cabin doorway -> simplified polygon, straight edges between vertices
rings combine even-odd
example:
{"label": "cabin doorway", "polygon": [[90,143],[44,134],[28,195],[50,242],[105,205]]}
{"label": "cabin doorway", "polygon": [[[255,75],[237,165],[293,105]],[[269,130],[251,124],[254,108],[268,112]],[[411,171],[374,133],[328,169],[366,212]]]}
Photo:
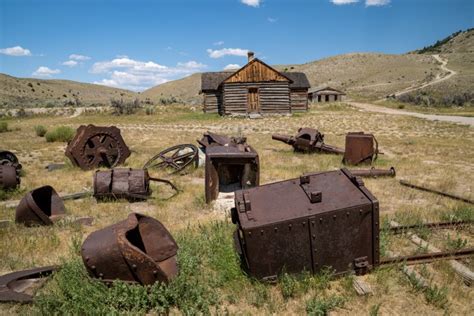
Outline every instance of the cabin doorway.
{"label": "cabin doorway", "polygon": [[247,109],[249,113],[259,112],[260,108],[259,103],[259,93],[258,88],[250,88],[248,89],[247,102]]}

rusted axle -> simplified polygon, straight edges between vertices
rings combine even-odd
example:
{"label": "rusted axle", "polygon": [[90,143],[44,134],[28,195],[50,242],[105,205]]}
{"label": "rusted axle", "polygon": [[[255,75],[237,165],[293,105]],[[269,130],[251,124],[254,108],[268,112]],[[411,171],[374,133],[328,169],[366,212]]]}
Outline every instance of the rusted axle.
{"label": "rusted axle", "polygon": [[474,254],[474,248],[466,248],[461,250],[449,251],[445,251],[422,254],[403,256],[396,257],[392,258],[385,258],[380,261],[380,264],[383,265],[403,263],[407,265],[410,265],[426,263],[430,263],[435,261],[451,259],[460,259],[469,257]]}
{"label": "rusted axle", "polygon": [[474,221],[467,220],[467,221],[445,222],[427,223],[402,226],[395,226],[390,228],[390,231],[395,234],[403,233],[404,232],[410,229],[426,228],[441,229],[454,227],[465,226],[470,225],[474,223]]}
{"label": "rusted axle", "polygon": [[404,180],[400,180],[401,185],[416,189],[423,191],[434,193],[442,196],[461,201],[466,202],[464,203],[474,204],[474,201],[467,198],[462,197],[452,194],[436,190],[437,189],[428,188],[410,183],[409,182]]}
{"label": "rusted axle", "polygon": [[272,135],[272,139],[275,140],[280,141],[286,144],[293,146],[295,151],[306,152],[321,152],[337,154],[344,154],[344,150],[335,146],[328,145],[324,143],[324,135],[317,130],[312,128],[300,128],[296,136],[289,136],[277,134]]}
{"label": "rusted axle", "polygon": [[366,169],[350,170],[351,173],[356,176],[365,177],[375,177],[373,178],[380,177],[386,177],[384,176],[390,177],[394,177],[396,176],[396,172],[394,167],[390,167],[392,168],[386,170],[384,169],[374,169],[376,168]]}

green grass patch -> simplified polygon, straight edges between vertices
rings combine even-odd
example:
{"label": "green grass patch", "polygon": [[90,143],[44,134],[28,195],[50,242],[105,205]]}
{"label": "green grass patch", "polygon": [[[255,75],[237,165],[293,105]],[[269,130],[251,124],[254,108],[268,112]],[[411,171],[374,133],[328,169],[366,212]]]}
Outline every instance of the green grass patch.
{"label": "green grass patch", "polygon": [[0,121],[0,133],[2,133],[10,131],[8,127],[8,123],[4,121]]}
{"label": "green grass patch", "polygon": [[320,316],[324,316],[328,315],[330,311],[338,307],[342,307],[345,303],[345,299],[340,296],[330,296],[332,297],[325,298],[315,297],[309,300],[306,305],[306,311],[308,315]]}
{"label": "green grass patch", "polygon": [[74,137],[75,133],[74,129],[70,127],[66,126],[59,126],[53,130],[46,133],[45,136],[47,142],[69,142]]}

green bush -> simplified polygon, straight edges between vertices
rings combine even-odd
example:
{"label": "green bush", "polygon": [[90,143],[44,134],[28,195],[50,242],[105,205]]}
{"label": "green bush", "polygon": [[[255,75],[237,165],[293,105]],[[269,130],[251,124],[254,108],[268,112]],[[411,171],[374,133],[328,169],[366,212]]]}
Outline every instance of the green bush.
{"label": "green bush", "polygon": [[47,132],[47,129],[42,125],[37,125],[35,126],[34,127],[34,128],[36,135],[40,137],[44,137]]}
{"label": "green bush", "polygon": [[0,133],[7,132],[9,131],[8,124],[8,123],[3,121],[1,122],[0,123]]}
{"label": "green bush", "polygon": [[75,133],[75,131],[70,127],[64,126],[60,126],[55,129],[46,133],[45,136],[47,142],[69,142],[73,137]]}
{"label": "green bush", "polygon": [[322,316],[326,316],[332,310],[338,307],[342,307],[345,301],[343,297],[336,296],[327,298],[323,298],[315,297],[308,301],[306,306],[306,310],[308,315]]}

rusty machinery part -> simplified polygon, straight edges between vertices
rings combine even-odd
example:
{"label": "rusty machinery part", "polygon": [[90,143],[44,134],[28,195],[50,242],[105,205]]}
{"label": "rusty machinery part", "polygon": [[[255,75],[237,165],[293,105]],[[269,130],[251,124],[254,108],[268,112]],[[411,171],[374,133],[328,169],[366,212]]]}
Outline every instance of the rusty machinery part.
{"label": "rusty machinery part", "polygon": [[0,165],[7,165],[12,166],[15,168],[18,175],[19,177],[22,166],[19,162],[17,156],[13,153],[9,151],[5,150],[0,150]]}
{"label": "rusty machinery part", "polygon": [[8,165],[1,165],[0,163],[0,189],[9,190],[9,189],[13,189],[19,186],[21,181],[16,168],[14,166]]}
{"label": "rusty machinery part", "polygon": [[453,221],[443,222],[427,223],[410,225],[402,226],[398,226],[390,227],[390,231],[395,234],[400,234],[405,232],[411,229],[427,228],[434,229],[442,229],[455,227],[459,227],[468,226],[474,224],[474,221],[470,220],[465,220],[467,221]]}
{"label": "rusty machinery part", "polygon": [[343,160],[344,164],[354,165],[363,164],[365,163],[370,164],[376,160],[378,156],[379,152],[378,147],[378,142],[373,134],[366,134],[363,132],[350,132],[346,135],[345,142],[345,150]]}
{"label": "rusty machinery part", "polygon": [[152,168],[160,169],[169,168],[174,169],[172,173],[175,173],[183,170],[188,166],[192,164],[197,168],[198,156],[198,149],[195,145],[191,144],[182,144],[180,145],[173,146],[162,151],[153,157],[144,165],[143,169],[154,169]]}
{"label": "rusty machinery part", "polygon": [[425,186],[416,185],[404,180],[399,181],[401,185],[405,186],[419,190],[436,194],[456,200],[471,204],[474,204],[474,201],[470,199],[452,194],[444,192],[431,188],[423,187]]}
{"label": "rusty machinery part", "polygon": [[178,246],[169,231],[157,220],[151,217],[136,213],[130,213],[127,219],[92,233],[87,237],[82,246],[81,253],[83,261],[91,277],[98,278],[105,282],[111,282],[115,280],[137,283],[144,285],[150,285],[156,282],[168,282],[177,275],[178,269],[176,257]]}
{"label": "rusty machinery part", "polygon": [[112,168],[120,164],[124,163],[131,153],[124,141],[118,128],[114,126],[108,127],[101,127],[92,125],[82,126],[78,128],[75,136],[69,143],[66,149],[65,154],[71,161],[75,165],[84,170],[88,170],[100,167]]}
{"label": "rusty machinery part", "polygon": [[471,247],[458,250],[448,251],[434,252],[422,254],[404,256],[389,258],[382,258],[380,264],[382,265],[386,265],[403,263],[407,265],[421,264],[426,263],[430,263],[436,261],[443,260],[460,259],[472,257],[474,253],[474,248]]}
{"label": "rusty machinery part", "polygon": [[375,178],[380,177],[394,177],[396,176],[396,172],[394,167],[390,167],[392,168],[386,170],[384,169],[376,169],[372,167],[373,168],[367,169],[361,169],[357,170],[351,169],[350,171],[353,175],[363,177],[371,177]]}
{"label": "rusty machinery part", "polygon": [[205,149],[209,147],[220,146],[233,146],[246,145],[247,141],[246,137],[230,137],[223,135],[217,134],[209,131],[205,133],[204,133],[202,138],[201,139],[196,141]]}
{"label": "rusty machinery part", "polygon": [[205,191],[206,203],[216,200],[220,192],[233,192],[240,189],[252,188],[259,185],[260,171],[259,157],[257,152],[250,146],[246,144],[241,144],[237,146],[215,146],[209,147],[206,151],[205,174]]}
{"label": "rusty machinery part", "polygon": [[27,289],[31,288],[37,282],[39,278],[43,278],[49,276],[60,268],[57,266],[48,266],[44,267],[31,269],[13,272],[0,276],[0,302],[29,303],[33,301],[33,296],[25,293]]}
{"label": "rusty machinery part", "polygon": [[178,193],[178,190],[176,186],[168,180],[155,178],[150,177],[147,169],[115,168],[111,170],[97,171],[94,175],[94,196],[97,200],[118,199],[125,199],[131,201],[147,200],[151,195],[150,181],[153,181],[165,183],[169,185]]}
{"label": "rusty machinery part", "polygon": [[321,152],[337,154],[344,154],[344,150],[335,146],[328,145],[324,143],[324,135],[317,130],[312,128],[299,128],[296,136],[292,136],[280,135],[276,134],[272,135],[272,139],[280,141],[293,146],[294,150],[298,152]]}
{"label": "rusty machinery part", "polygon": [[305,175],[299,178],[268,184],[253,188],[237,191],[235,195],[235,207],[231,212],[232,221],[238,226],[234,238],[236,248],[241,257],[243,267],[253,276],[259,279],[268,280],[275,279],[283,269],[289,273],[298,273],[302,271],[317,273],[324,267],[331,267],[337,274],[351,272],[362,274],[379,265],[379,205],[377,200],[368,190],[361,179],[353,175],[346,169]]}
{"label": "rusty machinery part", "polygon": [[23,224],[27,226],[40,225],[52,225],[54,220],[61,217],[65,214],[65,208],[62,200],[52,186],[43,186],[27,193],[21,200],[16,209],[15,222]]}

